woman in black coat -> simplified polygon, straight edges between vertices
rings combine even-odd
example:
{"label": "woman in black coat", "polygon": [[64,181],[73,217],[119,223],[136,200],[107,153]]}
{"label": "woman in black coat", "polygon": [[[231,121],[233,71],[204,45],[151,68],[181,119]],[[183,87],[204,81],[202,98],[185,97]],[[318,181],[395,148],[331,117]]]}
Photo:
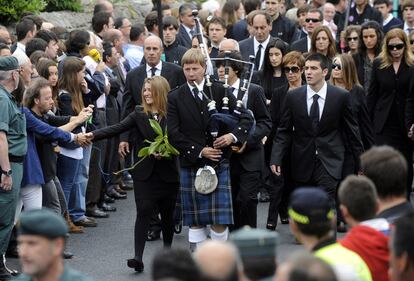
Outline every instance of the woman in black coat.
{"label": "woman in black coat", "polygon": [[412,141],[408,136],[412,130],[414,111],[414,94],[412,86],[413,78],[413,69],[414,61],[410,49],[410,45],[407,36],[403,30],[396,28],[391,30],[386,34],[381,52],[373,65],[371,82],[367,98],[367,104],[369,113],[374,125],[375,139],[376,145],[389,145],[400,151],[404,156],[407,161],[408,166],[407,185],[408,196],[410,195],[413,176],[413,168],[412,164],[413,158]]}
{"label": "woman in black coat", "polygon": [[[164,247],[170,247],[172,243],[174,230],[174,212],[179,184],[179,175],[177,158],[173,157],[170,159],[164,158],[158,154],[153,154],[145,159],[139,157],[136,161],[141,161],[132,171],[132,175],[134,182],[134,190],[137,213],[135,225],[135,257],[128,260],[128,267],[133,268],[138,272],[142,272],[144,268],[142,258],[151,216],[157,206],[161,216],[161,226],[163,234]],[[149,145],[145,140],[154,141],[157,136],[149,121],[151,119],[158,121],[165,134],[166,129],[167,95],[170,89],[167,80],[161,76],[157,76],[152,78],[145,78],[142,93],[142,106],[137,106],[134,111],[118,124],[114,125],[91,132],[87,135],[95,141],[106,138],[112,137],[121,133],[121,141],[128,141],[129,130],[136,129],[138,133],[137,143],[134,145],[138,150]]]}

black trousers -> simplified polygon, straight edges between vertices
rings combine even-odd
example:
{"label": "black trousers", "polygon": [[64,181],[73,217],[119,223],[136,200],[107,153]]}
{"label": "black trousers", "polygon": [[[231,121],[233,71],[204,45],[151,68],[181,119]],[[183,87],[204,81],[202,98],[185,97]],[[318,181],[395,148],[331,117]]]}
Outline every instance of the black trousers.
{"label": "black trousers", "polygon": [[257,195],[262,184],[261,173],[260,171],[246,171],[240,163],[240,161],[230,161],[230,167],[231,185],[233,204],[234,228],[235,229],[248,225],[254,228],[257,227],[257,210],[258,200]]}
{"label": "black trousers", "polygon": [[161,215],[161,225],[164,247],[170,247],[173,241],[174,229],[174,212],[177,193],[173,192],[154,198],[143,198],[138,196],[137,188],[139,188],[139,183],[134,182],[135,196],[135,200],[137,212],[134,235],[135,251],[135,259],[142,261],[143,254],[145,246],[147,234],[148,233],[151,217],[154,213],[154,210],[158,208],[159,212]]}
{"label": "black trousers", "polygon": [[328,195],[332,203],[332,206],[335,207],[336,205],[336,190],[339,183],[339,180],[331,176],[327,171],[318,157],[316,157],[313,171],[311,177],[308,181],[304,182],[299,181],[295,181],[295,187],[310,187],[308,186],[318,187],[325,191]]}

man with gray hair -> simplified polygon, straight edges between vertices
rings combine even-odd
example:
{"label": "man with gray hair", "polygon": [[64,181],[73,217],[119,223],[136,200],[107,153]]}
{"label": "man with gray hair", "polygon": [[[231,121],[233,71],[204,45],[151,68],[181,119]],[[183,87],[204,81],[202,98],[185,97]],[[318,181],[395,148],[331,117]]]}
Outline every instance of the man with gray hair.
{"label": "man with gray hair", "polygon": [[224,40],[220,42],[219,47],[219,54],[220,52],[231,51],[235,51],[240,52],[240,49],[239,44],[236,40],[232,39],[224,39]]}
{"label": "man with gray hair", "polygon": [[192,38],[195,34],[195,21],[193,16],[192,15],[192,10],[195,10],[196,8],[193,4],[189,3],[183,3],[179,8],[179,18],[181,23],[179,28],[179,32],[177,36],[178,43],[183,46],[187,48],[187,49],[192,47]]}
{"label": "man with gray hair", "polygon": [[26,129],[26,123],[24,115],[21,111],[12,93],[18,86],[19,82],[19,68],[18,61],[15,57],[9,56],[4,57],[0,57],[0,164],[1,168],[0,195],[0,208],[1,212],[0,221],[0,280],[6,279],[11,276],[11,272],[6,266],[4,262],[4,255],[7,249],[11,233],[14,223],[14,218],[20,191],[20,187],[23,174],[23,161],[27,150]]}

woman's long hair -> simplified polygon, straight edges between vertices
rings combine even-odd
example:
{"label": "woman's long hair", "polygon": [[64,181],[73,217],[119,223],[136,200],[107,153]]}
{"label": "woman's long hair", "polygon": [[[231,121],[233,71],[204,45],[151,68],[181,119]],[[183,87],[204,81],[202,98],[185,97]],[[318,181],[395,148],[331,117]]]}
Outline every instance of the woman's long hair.
{"label": "woman's long hair", "polygon": [[[155,76],[150,78],[146,78],[144,81],[142,91],[142,101],[143,109],[145,113],[151,113],[152,110],[156,110],[161,117],[165,117],[167,113],[167,95],[170,90],[170,87],[168,82],[164,77],[160,76]],[[153,105],[148,105],[145,100],[144,95],[143,95],[146,83],[149,83],[151,87],[151,92],[153,100]]]}
{"label": "woman's long hair", "polygon": [[72,108],[76,114],[80,113],[84,107],[84,103],[83,101],[81,89],[77,76],[78,72],[84,70],[85,63],[82,59],[75,57],[67,57],[63,62],[62,74],[59,78],[58,85],[59,83],[59,89],[69,92],[72,98]]}
{"label": "woman's long hair", "polygon": [[[268,44],[265,50],[264,55],[263,67],[261,80],[265,93],[269,93],[273,90],[272,87],[272,78],[274,74],[274,69],[270,61],[269,54],[271,48],[276,48],[280,50],[282,54],[281,64],[280,67],[282,66],[283,57],[287,52],[287,46],[284,41],[278,38],[274,39],[271,39]],[[282,70],[282,76],[285,75]]]}
{"label": "woman's long hair", "polygon": [[363,23],[361,26],[361,31],[359,41],[359,54],[364,55],[366,55],[367,51],[367,48],[363,40],[363,31],[369,29],[374,29],[376,33],[377,37],[377,43],[374,48],[375,53],[375,57],[376,56],[380,53],[383,39],[384,36],[382,30],[381,26],[376,22],[374,21],[370,21]]}
{"label": "woman's long hair", "polygon": [[229,0],[223,5],[222,12],[222,16],[226,23],[227,27],[228,28],[233,25],[237,22],[236,12],[240,6],[241,1],[239,0]]}
{"label": "woman's long hair", "polygon": [[[342,79],[344,83],[346,89],[349,91],[356,85],[360,85],[357,74],[357,71],[355,63],[353,59],[352,55],[346,54],[340,54],[335,57],[333,61],[338,60],[341,62],[342,70]],[[336,85],[335,80],[332,75],[331,81],[333,85]]]}
{"label": "woman's long hair", "polygon": [[[36,65],[36,69],[39,75],[43,77],[48,80],[50,76],[49,67],[53,66],[57,67],[57,63],[54,61],[50,59],[43,59],[45,60],[40,60]],[[57,106],[57,98],[59,87],[59,83],[57,83],[56,86],[52,87],[52,93],[55,106],[56,104]]]}
{"label": "woman's long hair", "polygon": [[330,30],[327,26],[322,25],[315,28],[314,32],[312,33],[311,42],[311,46],[310,53],[316,53],[318,52],[316,48],[316,39],[318,34],[323,31],[326,33],[329,41],[328,51],[327,52],[327,56],[329,59],[333,59],[337,52],[336,51],[335,41]]}
{"label": "woman's long hair", "polygon": [[404,45],[404,49],[403,60],[406,64],[410,66],[414,64],[413,57],[413,56],[410,50],[410,44],[407,36],[403,30],[399,28],[394,28],[387,32],[383,41],[381,53],[378,56],[381,62],[380,69],[383,69],[388,67],[392,65],[392,57],[390,52],[388,49],[388,44],[390,40],[394,38],[398,38],[403,41]]}

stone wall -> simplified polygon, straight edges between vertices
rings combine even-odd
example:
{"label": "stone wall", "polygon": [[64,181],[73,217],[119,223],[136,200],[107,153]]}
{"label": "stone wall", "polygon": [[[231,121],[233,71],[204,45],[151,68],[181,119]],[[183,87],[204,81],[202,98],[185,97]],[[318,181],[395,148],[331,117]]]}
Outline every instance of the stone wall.
{"label": "stone wall", "polygon": [[[57,26],[61,26],[67,28],[68,30],[90,28],[93,9],[96,1],[90,0],[82,0],[83,12],[73,12],[67,11],[53,12],[47,13],[49,12],[40,13],[41,17]],[[124,16],[132,20],[132,22],[143,22],[145,15],[151,11],[153,5],[151,0],[117,0],[113,1],[114,6],[114,13],[115,17]]]}

